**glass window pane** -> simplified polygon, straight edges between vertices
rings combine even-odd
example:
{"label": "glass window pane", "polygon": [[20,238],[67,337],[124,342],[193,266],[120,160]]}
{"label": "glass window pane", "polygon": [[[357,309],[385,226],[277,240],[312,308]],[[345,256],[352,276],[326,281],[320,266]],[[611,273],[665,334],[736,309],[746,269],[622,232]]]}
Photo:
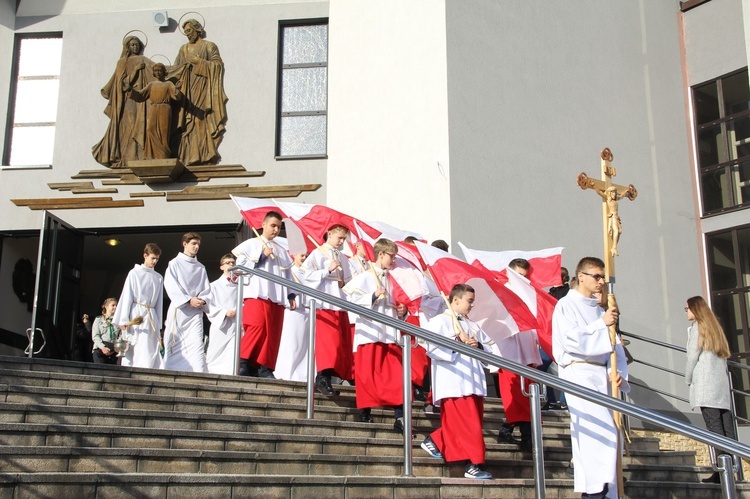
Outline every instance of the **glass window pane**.
{"label": "glass window pane", "polygon": [[742,162],[736,165],[733,165],[730,169],[735,192],[736,205],[750,202],[750,162]]}
{"label": "glass window pane", "polygon": [[697,143],[700,167],[704,168],[710,166],[718,164],[723,162],[728,161],[728,154],[726,151],[726,140],[721,131],[721,125],[714,126],[698,131],[698,139]]}
{"label": "glass window pane", "polygon": [[736,268],[736,262],[731,231],[719,234],[711,235],[707,237],[707,246],[709,265],[709,270],[710,286],[713,291],[732,289],[737,287]]}
{"label": "glass window pane", "polygon": [[17,88],[14,118],[14,123],[28,123],[55,122],[58,100],[59,80],[55,79],[51,80],[24,80],[18,81]]}
{"label": "glass window pane", "polygon": [[319,111],[327,110],[327,67],[307,68],[287,69],[283,70],[282,95],[282,112]]}
{"label": "glass window pane", "polygon": [[693,95],[696,124],[698,125],[719,119],[720,115],[720,110],[718,100],[718,88],[716,82],[711,83],[693,88]]}
{"label": "glass window pane", "polygon": [[283,54],[282,58],[283,64],[318,63],[327,62],[328,32],[328,25],[322,24],[323,25],[300,26],[290,26],[284,28],[283,39]]}
{"label": "glass window pane", "polygon": [[[734,294],[722,296],[714,296],[712,306],[714,312],[721,323],[727,336],[731,352],[734,353],[740,353],[746,351],[741,319],[742,308],[740,306],[740,294]],[[747,294],[742,299],[747,303]]]}
{"label": "glass window pane", "polygon": [[26,38],[21,40],[19,66],[19,76],[39,76],[60,75],[62,48],[62,38]]}
{"label": "glass window pane", "polygon": [[734,205],[729,177],[726,172],[726,168],[719,168],[701,174],[701,189],[704,212],[710,212],[730,207]]}
{"label": "glass window pane", "polygon": [[742,276],[743,286],[750,286],[750,228],[746,228],[737,230],[737,234],[739,253],[738,258]]}
{"label": "glass window pane", "polygon": [[736,113],[750,109],[750,86],[748,82],[748,73],[746,69],[740,73],[722,79],[722,90],[724,102],[725,116],[729,116]]}
{"label": "glass window pane", "polygon": [[279,155],[284,156],[326,154],[326,130],[327,118],[324,114],[320,116],[302,116],[284,117],[281,119],[280,142],[280,148]]}
{"label": "glass window pane", "polygon": [[42,127],[15,127],[12,132],[10,166],[46,165],[51,165],[52,163],[55,130],[55,126],[46,126]]}
{"label": "glass window pane", "polygon": [[750,155],[750,117],[746,116],[735,120],[731,120],[727,123],[727,127],[729,140],[729,151],[731,160]]}

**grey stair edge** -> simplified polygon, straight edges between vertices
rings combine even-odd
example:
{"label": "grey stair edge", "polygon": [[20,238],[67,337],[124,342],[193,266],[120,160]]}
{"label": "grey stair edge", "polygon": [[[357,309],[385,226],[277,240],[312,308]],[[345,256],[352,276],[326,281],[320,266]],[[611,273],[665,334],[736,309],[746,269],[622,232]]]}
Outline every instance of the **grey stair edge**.
{"label": "grey stair edge", "polygon": [[[235,485],[285,485],[294,486],[317,485],[378,485],[413,486],[458,485],[465,487],[504,487],[515,486],[528,487],[534,485],[534,480],[527,478],[500,478],[484,481],[462,478],[440,477],[361,476],[315,475],[270,475],[214,474],[116,473],[102,472],[82,473],[78,472],[68,473],[17,473],[0,473],[0,484],[31,484],[35,483],[48,484],[114,484],[130,485],[137,484],[158,484],[166,486],[179,484],[210,485],[214,484]],[[628,480],[625,486],[626,492],[644,488],[665,488],[669,490],[686,489],[715,489],[720,485],[685,482]],[[552,478],[544,480],[547,487],[573,487],[573,479]],[[736,485],[738,490],[750,490],[750,483],[741,483]]]}
{"label": "grey stair edge", "polygon": [[[9,394],[23,394],[56,397],[88,398],[127,402],[140,402],[149,401],[178,404],[187,404],[214,407],[232,407],[236,408],[251,407],[258,408],[260,403],[265,407],[274,409],[293,408],[303,411],[306,407],[306,401],[304,396],[297,396],[295,392],[278,392],[262,393],[263,396],[278,398],[287,397],[299,399],[299,404],[277,401],[257,401],[246,399],[227,399],[223,398],[213,399],[197,396],[170,395],[136,392],[100,391],[94,390],[30,385],[11,385],[7,383],[0,383],[0,391],[4,391]],[[328,399],[316,394],[316,409],[324,412],[349,413],[357,410],[354,406],[342,406],[334,404],[336,399]],[[485,420],[493,422],[504,422],[504,413],[492,412],[485,411]],[[557,418],[544,422],[547,427],[555,426],[567,429],[570,424]],[[434,419],[421,413],[419,406],[415,406],[415,417],[422,419]],[[372,408],[375,415],[390,413],[389,409]],[[252,396],[255,391],[246,391],[244,396]],[[347,400],[354,404],[354,398]],[[326,400],[324,404],[319,403]]]}
{"label": "grey stair edge", "polygon": [[[403,463],[403,456],[357,455],[345,455],[310,453],[298,453],[243,451],[198,450],[190,449],[132,448],[115,448],[56,446],[0,446],[0,456],[11,455],[18,457],[24,456],[63,457],[67,458],[85,456],[156,458],[193,458],[253,461],[316,461],[362,463],[389,463],[398,464]],[[640,471],[644,469],[651,471],[674,471],[694,473],[704,472],[707,468],[702,466],[670,464],[641,464],[625,463],[622,469],[630,471]],[[533,466],[533,459],[516,459],[503,457],[488,459],[487,464],[492,466],[515,465]],[[413,456],[414,464],[430,464],[444,466],[456,466],[455,463],[438,462],[433,458],[426,456]],[[545,467],[568,468],[569,459],[561,460],[545,459]]]}
{"label": "grey stair edge", "polygon": [[[107,376],[101,373],[93,374],[87,374],[83,372],[74,374],[66,371],[46,371],[42,369],[29,369],[20,371],[38,374],[43,373],[85,377],[94,375],[111,378],[113,382],[131,381],[145,383],[173,384],[177,383],[180,387],[184,386],[197,389],[217,388],[222,389],[229,389],[234,387],[201,383],[192,384],[186,380],[192,377],[202,380],[213,379],[231,382],[233,386],[238,383],[268,383],[291,387],[293,392],[306,392],[306,386],[300,382],[281,380],[206,373],[140,368],[125,366],[119,366],[115,370],[111,366],[75,361],[54,361],[46,359],[33,359],[30,365],[47,366],[53,367],[61,366],[86,370],[90,368],[106,372],[122,374],[130,373],[140,375],[168,378],[168,381],[148,379],[128,376]],[[28,358],[5,356],[0,355],[0,366],[5,362],[17,362],[23,364],[29,364]],[[503,406],[501,399],[493,397],[485,397],[485,407]],[[338,385],[334,388],[343,392],[350,392],[353,397],[355,388],[352,386]],[[543,415],[566,415],[567,411],[544,411]],[[0,368],[0,376],[4,370],[16,373],[20,370]],[[247,390],[249,387],[235,387],[239,390]],[[414,404],[423,404],[421,401]],[[180,378],[178,382],[174,377]],[[20,361],[15,359],[25,359]]]}
{"label": "grey stair edge", "polygon": [[[130,417],[144,418],[144,425],[140,426],[132,425],[128,428],[145,428],[146,418],[152,422],[156,419],[169,421],[176,420],[210,423],[214,423],[265,424],[276,422],[286,424],[331,427],[335,430],[340,428],[355,429],[387,430],[392,429],[392,423],[365,423],[343,420],[321,419],[287,418],[272,416],[225,414],[221,413],[190,413],[158,410],[77,406],[71,405],[26,404],[24,403],[0,402],[0,412],[17,412],[37,414],[44,412],[48,413],[59,414],[63,411],[71,415]],[[414,430],[435,430],[435,425],[416,424]],[[552,435],[564,437],[566,433],[553,433],[556,428],[548,425],[546,435]],[[498,428],[485,428],[485,433],[490,437]],[[5,422],[9,424],[27,424],[25,423],[11,423]],[[156,426],[147,426],[153,428]]]}
{"label": "grey stair edge", "polygon": [[[36,434],[44,432],[59,435],[102,435],[112,438],[135,437],[192,438],[202,438],[216,440],[229,440],[233,441],[242,440],[280,440],[284,441],[291,440],[310,442],[339,443],[347,443],[369,445],[397,445],[402,446],[402,436],[394,434],[394,438],[341,436],[337,435],[310,435],[290,433],[271,433],[249,432],[242,433],[218,430],[163,429],[151,427],[139,428],[137,435],[127,431],[127,427],[118,427],[99,425],[69,425],[58,423],[0,423],[0,432],[10,432]],[[632,450],[632,452],[641,455],[657,454],[662,455],[661,451]],[[670,451],[669,456],[685,454],[692,455],[694,451]],[[487,446],[508,447],[514,447],[514,444],[497,443],[499,444],[488,443]],[[551,440],[570,441],[566,436],[559,437],[549,437],[544,440]],[[552,450],[564,449],[569,451],[571,447],[561,446],[546,447]],[[413,439],[413,445],[418,448],[422,442],[418,439]]]}

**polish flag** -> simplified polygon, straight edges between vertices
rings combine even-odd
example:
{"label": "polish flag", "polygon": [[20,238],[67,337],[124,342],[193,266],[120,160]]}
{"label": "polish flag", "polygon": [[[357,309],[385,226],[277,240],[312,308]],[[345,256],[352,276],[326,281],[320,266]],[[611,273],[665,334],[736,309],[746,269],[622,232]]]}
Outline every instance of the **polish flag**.
{"label": "polish flag", "polygon": [[299,233],[287,234],[290,240],[290,245],[297,245],[300,234],[309,252],[317,247],[308,238],[312,237],[321,246],[324,242],[323,237],[332,226],[341,225],[347,228],[352,234],[357,234],[357,224],[370,238],[377,238],[381,233],[367,224],[350,216],[325,206],[317,204],[309,204],[274,201],[285,214],[299,229]]}
{"label": "polish flag", "polygon": [[474,267],[452,255],[439,249],[417,241],[416,246],[433,277],[435,283],[447,299],[454,284],[467,284],[475,288],[475,301],[470,316],[494,341],[499,342],[519,332],[537,328],[537,321],[525,303],[515,294],[495,280],[493,275]]}
{"label": "polish flag", "polygon": [[563,247],[550,248],[536,251],[485,251],[471,249],[459,242],[460,247],[467,261],[473,264],[476,261],[480,261],[482,265],[494,273],[502,275],[504,280],[505,269],[513,259],[520,258],[528,260],[531,266],[528,276],[532,283],[541,288],[561,285],[561,268]]}
{"label": "polish flag", "polygon": [[414,266],[414,267],[423,271],[427,268],[418,250],[414,244],[407,243],[403,241],[395,241],[395,242],[399,249],[398,256],[406,260]]}
{"label": "polish flag", "polygon": [[541,347],[550,357],[554,359],[552,352],[552,316],[557,300],[535,284],[511,269],[507,269],[507,282],[505,285],[521,298],[535,316],[537,320],[538,327],[536,328],[538,340]]}
{"label": "polish flag", "polygon": [[411,236],[420,240],[424,240],[423,236],[417,233],[409,231],[405,231],[380,221],[367,221],[366,224],[381,232],[380,237],[387,238],[393,241],[402,241]]}
{"label": "polish flag", "polygon": [[241,197],[230,195],[230,197],[235,203],[244,219],[250,227],[257,229],[261,227],[266,214],[270,211],[275,211],[280,213],[284,217],[284,212],[273,202],[266,199],[262,199],[245,197]]}
{"label": "polish flag", "polygon": [[421,271],[406,260],[397,257],[393,266],[388,273],[388,277],[394,302],[404,304],[412,315],[418,315],[420,309],[422,297],[427,293],[427,287],[425,281],[425,277]]}

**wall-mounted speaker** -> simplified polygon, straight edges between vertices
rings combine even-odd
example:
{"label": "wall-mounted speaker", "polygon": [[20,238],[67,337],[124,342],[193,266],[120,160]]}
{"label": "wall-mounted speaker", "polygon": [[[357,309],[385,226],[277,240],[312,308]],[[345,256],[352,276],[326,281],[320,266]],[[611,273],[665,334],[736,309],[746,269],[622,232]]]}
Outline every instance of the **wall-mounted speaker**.
{"label": "wall-mounted speaker", "polygon": [[169,19],[166,11],[157,11],[152,13],[152,19],[155,26],[160,27],[167,27],[169,24]]}

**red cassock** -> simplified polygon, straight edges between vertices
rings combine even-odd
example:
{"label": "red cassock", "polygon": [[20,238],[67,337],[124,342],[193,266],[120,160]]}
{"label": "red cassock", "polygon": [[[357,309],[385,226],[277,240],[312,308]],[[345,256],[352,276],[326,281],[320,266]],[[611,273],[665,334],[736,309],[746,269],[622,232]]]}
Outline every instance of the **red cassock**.
{"label": "red cassock", "polygon": [[468,460],[477,465],[484,464],[486,447],[482,430],[483,412],[483,397],[476,395],[469,395],[463,397],[441,399],[441,427],[434,431],[430,436],[443,455],[446,462],[463,461]]}
{"label": "red cassock", "polygon": [[403,368],[401,363],[402,355],[402,349],[398,344],[375,342],[359,346],[354,356],[354,361],[357,368],[357,374],[355,387],[356,393],[357,408],[398,406],[403,404]]}
{"label": "red cassock", "polygon": [[242,314],[243,327],[245,332],[241,340],[240,357],[249,360],[254,366],[261,365],[273,370],[276,365],[283,323],[284,307],[265,299],[249,298],[244,300]]}
{"label": "red cassock", "polygon": [[[430,360],[424,347],[417,345],[412,340],[412,350],[411,379],[414,384],[418,386],[423,386],[425,376],[430,367]],[[414,315],[408,315],[405,321],[420,328],[419,317]]]}
{"label": "red cassock", "polygon": [[[505,370],[499,370],[499,386],[507,423],[512,424],[520,422],[530,422],[531,418],[530,399],[522,394],[521,387],[521,376],[512,372]],[[532,380],[526,379],[526,390]]]}
{"label": "red cassock", "polygon": [[327,369],[333,369],[336,375],[342,379],[348,380],[352,379],[353,349],[351,328],[347,312],[324,309],[319,309],[316,313],[316,345],[315,349],[317,372]]}

